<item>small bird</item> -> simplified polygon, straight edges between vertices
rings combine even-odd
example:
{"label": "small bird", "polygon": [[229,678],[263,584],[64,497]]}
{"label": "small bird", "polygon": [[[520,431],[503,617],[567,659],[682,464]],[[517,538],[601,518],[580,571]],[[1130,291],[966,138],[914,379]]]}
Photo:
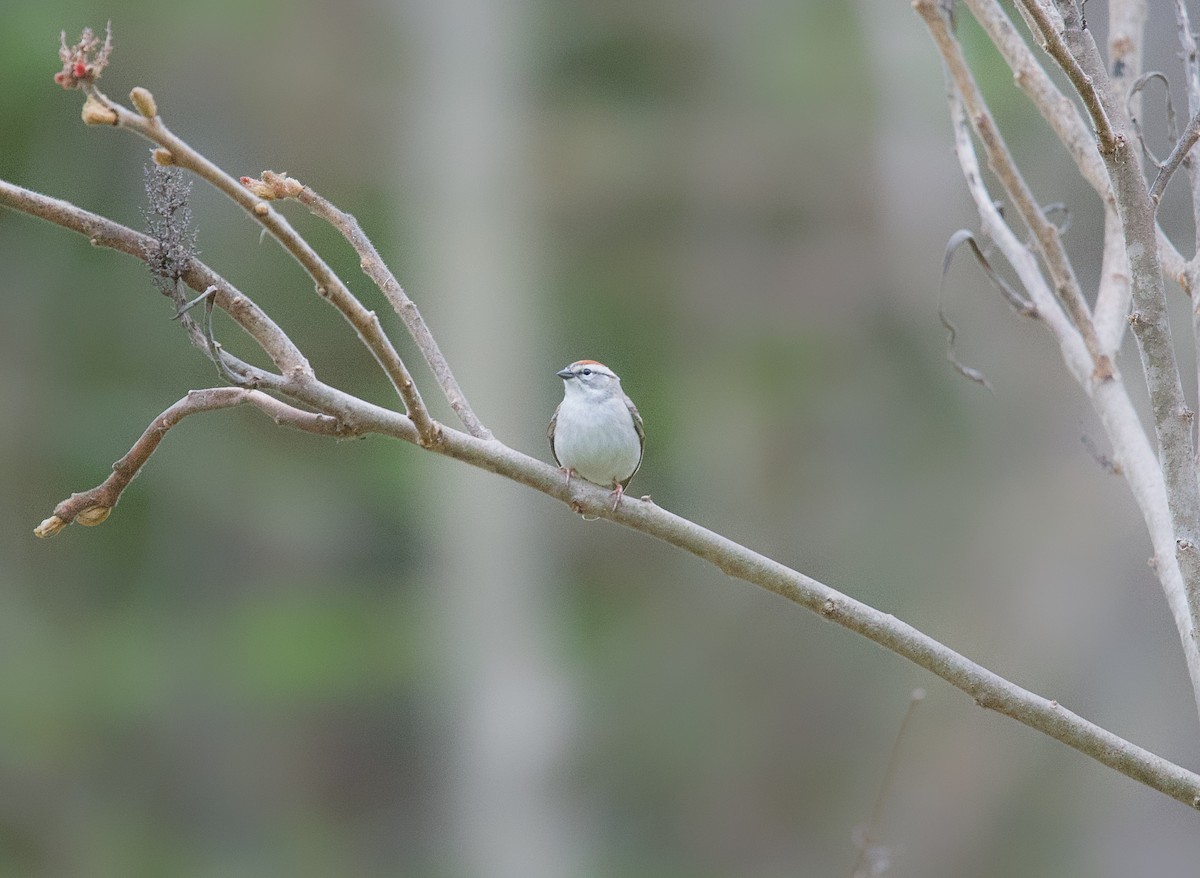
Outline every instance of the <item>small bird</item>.
{"label": "small bird", "polygon": [[614,513],[618,507],[626,487],[641,465],[645,436],[642,418],[634,404],[622,390],[619,377],[609,368],[595,360],[580,360],[555,373],[564,381],[564,397],[550,421],[547,433],[555,461],[566,473],[568,487],[573,474],[589,482],[612,489]]}

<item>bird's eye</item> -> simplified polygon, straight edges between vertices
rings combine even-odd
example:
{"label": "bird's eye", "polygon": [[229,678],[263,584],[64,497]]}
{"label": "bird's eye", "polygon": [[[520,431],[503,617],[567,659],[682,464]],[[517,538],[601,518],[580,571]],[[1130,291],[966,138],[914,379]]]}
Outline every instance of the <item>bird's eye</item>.
{"label": "bird's eye", "polygon": [[592,374],[592,370],[590,368],[586,368],[582,370],[582,375],[586,376],[590,376]]}

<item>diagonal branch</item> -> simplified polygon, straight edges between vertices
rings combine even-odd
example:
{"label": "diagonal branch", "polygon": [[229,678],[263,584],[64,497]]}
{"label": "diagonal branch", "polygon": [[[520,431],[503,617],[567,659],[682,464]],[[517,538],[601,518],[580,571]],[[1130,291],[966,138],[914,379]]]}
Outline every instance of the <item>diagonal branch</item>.
{"label": "diagonal branch", "polygon": [[1157,209],[1164,191],[1172,176],[1187,157],[1192,148],[1200,138],[1200,114],[1193,116],[1183,132],[1171,153],[1163,163],[1149,190],[1149,196]]}
{"label": "diagonal branch", "polygon": [[106,520],[125,489],[147,462],[169,430],[188,415],[247,404],[252,405],[267,414],[278,424],[321,435],[336,436],[352,435],[340,421],[325,414],[303,411],[288,405],[260,391],[234,387],[224,387],[189,391],[187,395],[166,410],[151,423],[127,453],[113,465],[113,472],[102,484],[89,490],[73,494],[56,506],[53,514],[34,530],[38,537],[54,536],[74,520],[89,527],[97,525]]}
{"label": "diagonal branch", "polygon": [[437,342],[416,305],[401,286],[353,215],[338,208],[310,187],[287,175],[265,170],[257,182],[244,177],[242,183],[262,197],[268,199],[294,198],[338,230],[360,256],[360,267],[386,296],[419,348],[451,407],[457,414],[469,433],[480,438],[491,438],[492,434],[478,418],[466,398]]}
{"label": "diagonal branch", "polygon": [[[766,589],[884,647],[936,675],[967,694],[981,707],[1001,713],[1064,743],[1107,766],[1196,809],[1200,809],[1200,777],[1084,719],[1058,703],[1021,688],[902,621],[650,502],[627,497],[614,513],[607,489],[574,479],[568,487],[559,470],[502,444],[443,427],[442,443],[429,450],[497,474],[566,503],[580,513],[605,518],[675,546],[713,564],[728,575]],[[335,409],[348,412],[357,432],[375,432],[420,445],[420,436],[410,419],[313,380],[291,390],[322,412]],[[246,393],[236,388],[222,389],[234,393]]]}
{"label": "diagonal branch", "polygon": [[951,33],[943,12],[936,0],[914,0],[914,8],[924,21],[961,96],[972,126],[984,147],[988,162],[1020,216],[1033,234],[1042,258],[1053,281],[1056,294],[1082,338],[1092,360],[1094,377],[1100,381],[1112,379],[1113,369],[1110,358],[1104,353],[1072,266],[1063,246],[1057,226],[1048,220],[1024,179],[1004,141],[967,65],[960,45]]}
{"label": "diagonal branch", "polygon": [[[773,592],[897,653],[970,695],[981,706],[1013,718],[1142,783],[1192,807],[1200,809],[1200,776],[1157,756],[1072,713],[1056,703],[1013,684],[888,613],[870,607],[819,582],[645,500],[626,499],[614,513],[607,489],[574,480],[567,486],[559,470],[500,443],[443,427],[441,441],[428,450],[497,474],[563,502],[578,512],[603,517],[668,543],[709,562],[728,574]],[[170,409],[150,427],[104,485],[66,500],[37,530],[45,537],[60,532],[71,518],[82,523],[97,524],[105,519],[123,488],[161,440],[164,431],[186,414],[250,403],[290,426],[332,436],[376,433],[425,447],[411,418],[360,399],[321,382],[305,371],[277,377],[254,369],[255,381],[318,412],[302,412],[258,391],[222,387],[190,394]],[[1097,394],[1119,385],[1116,381],[1096,384]]]}
{"label": "diagonal branch", "polygon": [[[111,248],[146,261],[155,244],[153,238],[65,201],[37,193],[0,179],[0,204],[29,214],[77,232],[87,237],[93,246]],[[279,326],[248,297],[206,265],[193,259],[180,280],[199,293],[216,286],[214,301],[260,345],[281,372],[288,374],[311,374],[312,370],[306,358]]]}
{"label": "diagonal branch", "polygon": [[1056,22],[1052,21],[1048,12],[1039,0],[1020,0],[1020,8],[1040,36],[1046,51],[1063,70],[1081,98],[1095,128],[1099,151],[1102,155],[1112,152],[1117,146],[1117,135],[1111,123],[1108,102],[1094,76],[1087,72],[1068,46]]}
{"label": "diagonal branch", "polygon": [[[1194,117],[1200,115],[1200,59],[1185,0],[1175,0],[1176,24],[1181,51],[1181,59],[1184,69],[1184,80],[1189,116]],[[1200,167],[1198,163],[1199,156],[1192,154],[1184,161],[1188,167],[1191,185],[1194,238],[1192,263],[1193,267],[1200,258]],[[1191,288],[1185,288],[1191,295]]]}
{"label": "diagonal branch", "polygon": [[[607,489],[575,480],[567,486],[558,469],[499,443],[443,427],[442,443],[430,450],[502,476],[564,502],[580,513],[606,518],[670,544],[707,561],[729,575],[771,591],[881,645],[938,676],[972,697],[979,706],[1001,713],[1062,742],[1104,764],[1191,807],[1200,809],[1200,777],[1107,731],[1059,705],[1014,684],[891,615],[863,603],[646,500],[627,498],[614,513]],[[420,445],[420,437],[410,418],[356,398],[312,379],[290,390],[321,411],[337,409],[351,414],[354,433],[375,432]],[[190,395],[163,414],[166,419],[181,406],[197,412],[249,402],[276,416],[270,405],[283,405],[265,394],[234,388],[221,388],[199,394],[220,393],[224,397],[202,397],[208,404],[190,403]],[[337,420],[292,409],[283,419],[289,425],[337,436],[343,429]],[[58,506],[64,512],[101,509],[108,495],[85,495],[74,507]],[[168,423],[158,420],[138,442],[157,444]],[[64,527],[52,517],[40,526],[43,535],[52,535]],[[107,517],[107,510],[88,522],[95,525]],[[135,445],[134,460],[154,450],[139,451]]]}

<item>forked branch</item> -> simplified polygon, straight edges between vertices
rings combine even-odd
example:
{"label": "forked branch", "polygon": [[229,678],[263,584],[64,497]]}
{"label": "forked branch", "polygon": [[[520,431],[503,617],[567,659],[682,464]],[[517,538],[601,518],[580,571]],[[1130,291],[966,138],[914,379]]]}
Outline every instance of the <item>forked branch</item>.
{"label": "forked branch", "polygon": [[252,192],[265,200],[295,199],[339,231],[360,257],[360,267],[387,298],[413,338],[449,403],[471,435],[481,438],[491,438],[492,434],[479,419],[468,402],[436,340],[412,299],[406,293],[354,216],[338,208],[311,188],[286,174],[264,171],[258,180],[244,177],[241,182]]}
{"label": "forked branch", "polygon": [[142,469],[170,429],[189,415],[247,404],[254,406],[272,418],[277,424],[321,435],[339,437],[353,435],[337,419],[321,413],[302,411],[260,391],[234,387],[224,387],[191,391],[155,419],[128,452],[113,465],[113,472],[104,482],[92,489],[74,494],[57,505],[53,514],[34,530],[38,537],[52,536],[74,521],[87,526],[95,526],[106,520],[125,489]]}

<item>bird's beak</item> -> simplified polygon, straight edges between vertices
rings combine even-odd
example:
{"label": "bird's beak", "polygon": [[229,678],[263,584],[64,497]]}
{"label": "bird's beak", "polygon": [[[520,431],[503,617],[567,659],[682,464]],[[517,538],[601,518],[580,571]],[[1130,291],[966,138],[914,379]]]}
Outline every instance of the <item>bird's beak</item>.
{"label": "bird's beak", "polygon": [[559,377],[565,380],[570,379],[575,377],[574,373],[568,368],[565,368],[556,373],[558,377]]}

